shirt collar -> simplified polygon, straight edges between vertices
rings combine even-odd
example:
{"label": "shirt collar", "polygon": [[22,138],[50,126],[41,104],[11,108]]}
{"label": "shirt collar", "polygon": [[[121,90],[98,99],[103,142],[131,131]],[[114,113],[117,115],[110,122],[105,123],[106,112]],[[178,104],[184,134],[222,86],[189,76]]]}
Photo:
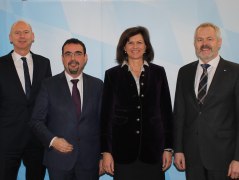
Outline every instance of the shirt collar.
{"label": "shirt collar", "polygon": [[[220,57],[218,54],[216,57],[207,63],[208,64],[211,66],[208,68],[215,67],[218,65],[220,58]],[[200,58],[199,60],[199,67],[201,64],[205,64],[204,63]]]}
{"label": "shirt collar", "polygon": [[22,56],[23,57],[27,57],[25,58],[30,59],[32,58],[30,51],[27,55],[23,56],[19,55],[17,52],[13,51],[12,55],[14,60],[20,60]]}
{"label": "shirt collar", "polygon": [[[121,68],[125,66],[128,66],[128,71],[130,71],[131,70],[129,65],[128,62],[129,61],[124,60],[121,66]],[[149,66],[148,62],[144,60],[144,63],[142,67],[142,71],[144,71],[144,65]]]}
{"label": "shirt collar", "polygon": [[82,73],[83,74],[82,72],[78,77],[74,78],[69,75],[66,71],[64,71],[67,81],[69,82],[73,79],[79,79],[79,81],[82,81],[83,77]]}

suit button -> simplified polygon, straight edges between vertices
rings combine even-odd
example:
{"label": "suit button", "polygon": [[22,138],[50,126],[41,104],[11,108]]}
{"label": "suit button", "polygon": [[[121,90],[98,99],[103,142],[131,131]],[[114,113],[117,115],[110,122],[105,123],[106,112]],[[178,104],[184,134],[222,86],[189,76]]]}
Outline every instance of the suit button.
{"label": "suit button", "polygon": [[141,97],[144,97],[144,94],[142,94]]}
{"label": "suit button", "polygon": [[140,120],[140,118],[137,118],[136,121],[139,122]]}
{"label": "suit button", "polygon": [[137,109],[140,109],[140,106],[137,106]]}
{"label": "suit button", "polygon": [[141,83],[142,87],[144,84],[145,83]]}
{"label": "suit button", "polygon": [[137,130],[136,133],[137,134],[139,134],[141,132]]}

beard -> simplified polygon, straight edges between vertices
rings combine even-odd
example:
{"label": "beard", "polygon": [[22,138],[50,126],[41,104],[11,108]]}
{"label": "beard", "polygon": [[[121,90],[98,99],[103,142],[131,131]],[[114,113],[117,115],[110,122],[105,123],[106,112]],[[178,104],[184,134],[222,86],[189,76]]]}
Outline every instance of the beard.
{"label": "beard", "polygon": [[[74,75],[79,73],[80,71],[80,74],[83,70],[86,64],[86,63],[81,64],[77,61],[75,60],[71,60],[68,64],[68,70],[70,74]],[[76,67],[71,67],[71,66],[75,66]]]}

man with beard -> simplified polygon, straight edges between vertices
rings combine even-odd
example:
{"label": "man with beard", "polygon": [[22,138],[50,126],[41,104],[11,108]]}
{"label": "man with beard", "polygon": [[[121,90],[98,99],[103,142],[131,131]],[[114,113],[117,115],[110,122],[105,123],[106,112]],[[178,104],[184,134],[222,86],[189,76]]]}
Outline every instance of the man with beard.
{"label": "man with beard", "polygon": [[174,163],[179,170],[186,170],[186,176],[187,180],[226,180],[239,178],[239,88],[239,65],[228,61],[219,56],[219,52],[222,42],[220,30],[217,26],[211,23],[203,23],[196,28],[194,39],[195,52],[199,60],[186,65],[179,70],[175,97],[174,120],[174,143],[175,156]]}
{"label": "man with beard", "polygon": [[45,146],[44,163],[48,169],[49,175],[51,180],[95,180],[99,179],[99,169],[102,173],[102,168],[99,168],[100,156],[100,113],[101,97],[103,84],[101,80],[83,73],[84,66],[86,65],[87,59],[86,48],[83,42],[77,39],[72,38],[67,40],[63,45],[62,50],[62,59],[65,71],[43,82],[33,113],[32,119],[30,125],[33,131]]}

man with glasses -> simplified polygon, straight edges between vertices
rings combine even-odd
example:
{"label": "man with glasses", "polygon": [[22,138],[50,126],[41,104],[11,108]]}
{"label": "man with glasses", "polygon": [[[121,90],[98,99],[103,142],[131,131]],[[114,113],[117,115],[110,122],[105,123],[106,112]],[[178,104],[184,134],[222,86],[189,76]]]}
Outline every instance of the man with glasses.
{"label": "man with glasses", "polygon": [[45,148],[44,164],[48,168],[49,174],[51,180],[97,180],[102,172],[102,167],[99,173],[100,149],[100,114],[101,96],[103,84],[101,80],[83,73],[83,71],[88,59],[84,43],[77,39],[72,38],[67,40],[63,45],[62,50],[62,59],[65,70],[61,73],[43,82],[33,113],[32,120],[30,124],[34,132],[44,144]]}

